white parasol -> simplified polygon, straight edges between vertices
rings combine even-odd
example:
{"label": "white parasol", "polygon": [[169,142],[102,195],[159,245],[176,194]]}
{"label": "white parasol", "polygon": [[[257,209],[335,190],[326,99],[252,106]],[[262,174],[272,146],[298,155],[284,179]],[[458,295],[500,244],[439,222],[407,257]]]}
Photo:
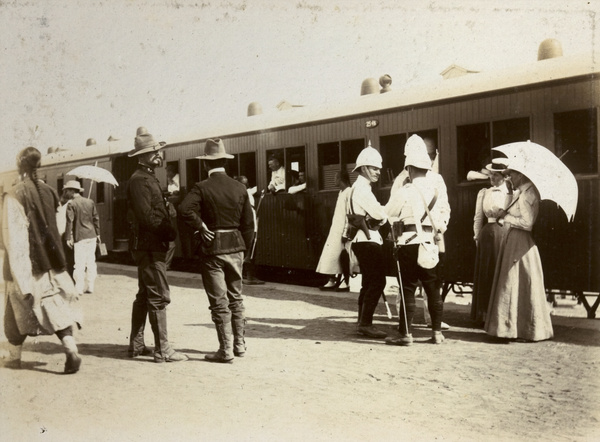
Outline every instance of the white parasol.
{"label": "white parasol", "polygon": [[558,204],[567,216],[568,220],[572,221],[576,211],[578,199],[578,186],[575,177],[565,164],[547,148],[538,144],[527,141],[506,144],[492,149],[504,153],[508,158],[508,168],[522,173],[529,178],[536,187],[542,200],[551,200]]}
{"label": "white parasol", "polygon": [[88,179],[92,181],[92,184],[89,189],[88,198],[91,194],[92,187],[94,182],[104,182],[110,184],[114,186],[119,186],[117,181],[110,171],[97,166],[85,165],[84,166],[80,166],[66,173],[66,175],[76,176],[77,178]]}

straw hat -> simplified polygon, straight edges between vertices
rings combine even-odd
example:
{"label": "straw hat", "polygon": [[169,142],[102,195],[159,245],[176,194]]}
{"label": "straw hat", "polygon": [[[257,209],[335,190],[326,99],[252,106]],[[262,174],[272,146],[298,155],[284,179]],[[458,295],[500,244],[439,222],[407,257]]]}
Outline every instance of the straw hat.
{"label": "straw hat", "polygon": [[84,190],[78,180],[69,180],[63,187],[63,189],[71,189],[81,192]]}

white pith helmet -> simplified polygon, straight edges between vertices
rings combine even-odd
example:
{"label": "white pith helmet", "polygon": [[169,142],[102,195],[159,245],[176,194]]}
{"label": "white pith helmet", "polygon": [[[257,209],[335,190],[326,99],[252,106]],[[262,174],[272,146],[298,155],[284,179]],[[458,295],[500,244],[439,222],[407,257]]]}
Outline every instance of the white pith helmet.
{"label": "white pith helmet", "polygon": [[353,170],[354,172],[358,169],[363,166],[370,166],[382,169],[382,158],[379,152],[371,146],[371,142],[369,140],[368,146],[361,151],[358,156],[356,160],[356,165]]}
{"label": "white pith helmet", "polygon": [[432,170],[432,162],[427,152],[427,147],[423,139],[414,133],[407,141],[405,145],[405,168],[408,166],[413,166],[421,169]]}

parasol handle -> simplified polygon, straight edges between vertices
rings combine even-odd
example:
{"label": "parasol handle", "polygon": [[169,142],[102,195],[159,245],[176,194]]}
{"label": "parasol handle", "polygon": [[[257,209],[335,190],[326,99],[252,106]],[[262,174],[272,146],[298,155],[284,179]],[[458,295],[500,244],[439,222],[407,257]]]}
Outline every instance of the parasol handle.
{"label": "parasol handle", "polygon": [[[91,181],[90,186],[88,193],[88,200],[91,196],[91,193],[94,181],[95,180],[89,180]],[[94,166],[95,167],[97,167],[98,162],[96,159]]]}

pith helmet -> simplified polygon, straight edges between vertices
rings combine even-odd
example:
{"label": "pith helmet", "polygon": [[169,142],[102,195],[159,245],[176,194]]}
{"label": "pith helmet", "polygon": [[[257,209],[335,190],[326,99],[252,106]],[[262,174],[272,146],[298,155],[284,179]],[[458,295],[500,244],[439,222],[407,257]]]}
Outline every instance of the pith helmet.
{"label": "pith helmet", "polygon": [[231,159],[235,156],[226,153],[225,148],[223,141],[219,137],[214,139],[207,139],[204,150],[204,155],[196,157],[197,159],[208,160],[214,160],[224,158]]}
{"label": "pith helmet", "polygon": [[412,135],[407,141],[405,147],[405,167],[412,166],[422,169],[431,170],[432,166],[432,162],[427,152],[427,147],[423,139],[417,135]]}
{"label": "pith helmet", "polygon": [[363,166],[370,166],[382,169],[382,158],[379,152],[371,146],[371,144],[369,141],[369,145],[360,152],[356,160],[356,164],[353,170],[354,171]]}
{"label": "pith helmet", "polygon": [[157,151],[167,144],[164,142],[157,142],[151,134],[145,133],[135,136],[135,149],[128,154],[129,157],[131,157],[150,152]]}

